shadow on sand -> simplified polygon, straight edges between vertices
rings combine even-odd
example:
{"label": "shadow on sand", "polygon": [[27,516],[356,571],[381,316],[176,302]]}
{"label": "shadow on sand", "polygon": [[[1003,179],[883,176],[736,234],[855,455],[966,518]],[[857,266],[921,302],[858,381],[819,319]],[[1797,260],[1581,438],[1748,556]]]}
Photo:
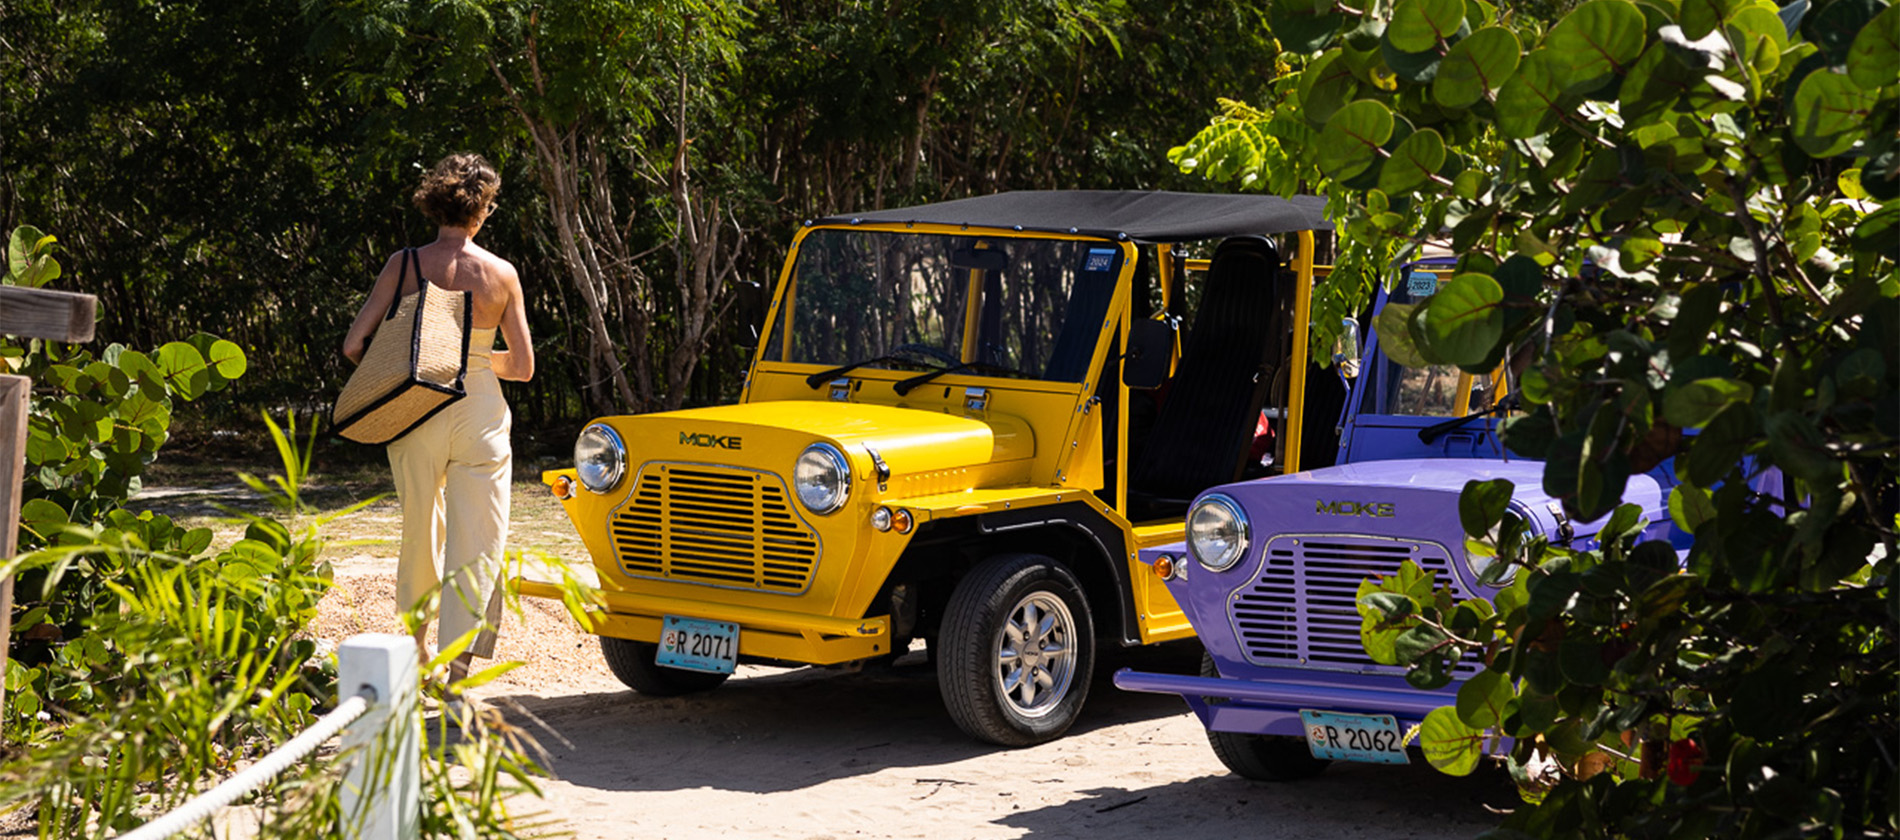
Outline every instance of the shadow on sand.
{"label": "shadow on sand", "polygon": [[[491,698],[515,724],[529,727],[548,753],[553,773],[570,784],[609,791],[664,791],[706,788],[755,793],[788,791],[894,768],[916,768],[922,781],[931,777],[930,768],[1011,750],[974,741],[959,730],[943,709],[934,668],[914,654],[897,667],[853,673],[822,669],[748,669],[713,692],[676,698],[653,698],[622,690],[550,697],[518,695]],[[1198,662],[1198,645],[1102,651],[1084,711],[1070,735],[1142,720],[1156,720],[1183,714],[1186,707],[1176,698],[1119,691],[1109,681],[1114,669],[1126,666],[1187,672]]]}

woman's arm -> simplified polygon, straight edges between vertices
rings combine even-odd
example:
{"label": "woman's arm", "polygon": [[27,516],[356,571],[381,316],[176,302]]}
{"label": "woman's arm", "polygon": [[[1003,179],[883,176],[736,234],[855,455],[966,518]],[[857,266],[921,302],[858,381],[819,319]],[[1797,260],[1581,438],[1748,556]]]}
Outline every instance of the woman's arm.
{"label": "woman's arm", "polygon": [[517,274],[512,265],[502,262],[506,268],[502,283],[508,296],[500,325],[500,329],[507,349],[494,352],[491,357],[491,364],[497,378],[513,381],[527,381],[532,378],[535,366],[534,352],[525,310],[524,297]]}
{"label": "woman's arm", "polygon": [[370,295],[355,318],[344,340],[341,351],[353,364],[360,363],[370,341],[387,312],[392,301],[398,292],[396,288],[402,273],[402,251],[391,256],[379,273]]}

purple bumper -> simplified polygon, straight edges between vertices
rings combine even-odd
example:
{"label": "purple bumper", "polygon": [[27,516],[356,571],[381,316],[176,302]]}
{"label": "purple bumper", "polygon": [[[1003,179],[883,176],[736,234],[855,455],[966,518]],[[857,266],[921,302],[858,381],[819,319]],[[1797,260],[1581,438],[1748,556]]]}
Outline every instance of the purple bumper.
{"label": "purple bumper", "polygon": [[1351,687],[1313,683],[1315,672],[1284,669],[1284,675],[1269,673],[1243,680],[1209,677],[1149,673],[1123,669],[1113,674],[1114,685],[1126,691],[1181,695],[1209,731],[1296,736],[1304,735],[1298,711],[1305,709],[1362,714],[1391,714],[1397,718],[1402,730],[1419,723],[1433,709],[1456,704],[1455,686],[1435,693],[1408,688]]}

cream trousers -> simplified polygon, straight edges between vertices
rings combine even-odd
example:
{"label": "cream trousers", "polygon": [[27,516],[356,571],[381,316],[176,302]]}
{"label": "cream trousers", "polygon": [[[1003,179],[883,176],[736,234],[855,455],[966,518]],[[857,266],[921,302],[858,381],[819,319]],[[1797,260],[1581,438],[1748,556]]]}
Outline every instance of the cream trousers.
{"label": "cream trousers", "polygon": [[480,631],[468,652],[482,658],[492,657],[501,615],[501,599],[496,580],[503,556],[510,512],[511,460],[511,414],[485,354],[472,353],[465,379],[466,395],[386,447],[402,512],[402,532],[397,579],[397,608],[409,610],[441,583],[438,645],[444,648],[470,631]]}

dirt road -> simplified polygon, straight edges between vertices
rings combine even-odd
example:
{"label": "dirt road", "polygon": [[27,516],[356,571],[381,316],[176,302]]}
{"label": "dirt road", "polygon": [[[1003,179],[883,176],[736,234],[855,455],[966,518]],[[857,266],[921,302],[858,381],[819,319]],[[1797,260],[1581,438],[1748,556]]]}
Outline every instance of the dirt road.
{"label": "dirt road", "polygon": [[[567,739],[544,738],[558,779],[547,784],[547,805],[580,838],[1092,838],[1455,838],[1475,836],[1497,820],[1480,803],[1507,805],[1515,798],[1498,776],[1454,780],[1425,767],[1335,766],[1318,779],[1294,784],[1259,784],[1230,775],[1214,756],[1197,721],[1175,698],[1125,693],[1098,679],[1078,729],[1054,743],[1017,751],[975,744],[956,729],[941,709],[933,671],[920,663],[881,674],[749,668],[714,693],[686,698],[652,699],[628,693],[607,677],[542,693],[495,692],[498,703],[519,702]],[[1198,652],[1144,652],[1123,664],[1192,669]]]}
{"label": "dirt road", "polygon": [[[933,669],[915,652],[893,670],[857,672],[748,666],[714,692],[682,698],[648,698],[624,689],[604,668],[595,640],[574,629],[557,604],[530,600],[505,617],[496,658],[527,663],[476,692],[521,724],[535,729],[557,778],[546,782],[544,807],[580,840],[751,840],[809,840],[857,838],[1167,840],[1217,838],[1471,838],[1497,822],[1483,805],[1509,807],[1516,798],[1501,774],[1454,780],[1425,766],[1333,765],[1318,779],[1288,784],[1254,783],[1229,774],[1214,756],[1196,719],[1176,697],[1120,692],[1106,677],[1116,667],[1192,673],[1200,655],[1193,643],[1140,650],[1105,650],[1082,720],[1068,736],[1046,745],[1012,751],[974,743],[957,729],[942,709]],[[314,633],[337,641],[359,631],[392,631],[393,561],[363,555],[339,561],[337,587],[323,600]]]}

